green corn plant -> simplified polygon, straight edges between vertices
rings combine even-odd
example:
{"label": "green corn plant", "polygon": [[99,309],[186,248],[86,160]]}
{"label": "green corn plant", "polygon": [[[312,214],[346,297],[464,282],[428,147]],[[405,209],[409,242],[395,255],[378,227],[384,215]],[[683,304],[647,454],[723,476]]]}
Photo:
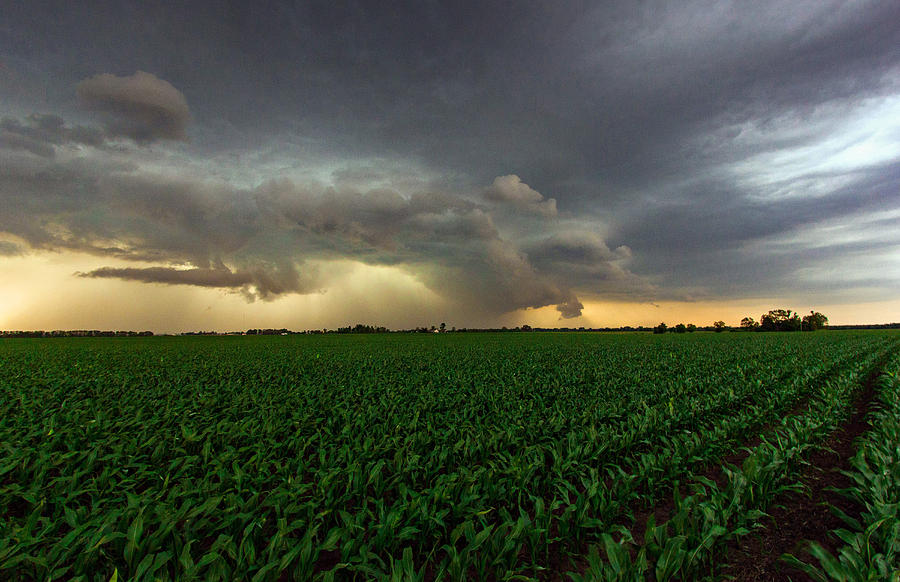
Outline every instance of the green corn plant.
{"label": "green corn plant", "polygon": [[842,492],[865,508],[859,520],[837,510],[850,529],[838,529],[835,534],[844,544],[834,556],[817,543],[811,543],[808,550],[819,566],[802,561],[790,553],[781,557],[785,562],[801,570],[816,581],[839,581],[900,580],[900,379],[894,372],[887,372],[879,378],[879,407],[869,420],[871,429],[864,437],[856,454],[851,461],[852,470],[844,473],[852,479],[853,485]]}
{"label": "green corn plant", "polygon": [[[377,578],[403,571],[403,556],[409,547],[419,571],[426,567],[447,579],[508,579],[545,574],[552,552],[579,552],[588,543],[600,541],[599,560],[610,558],[603,537],[627,520],[631,503],[654,504],[672,485],[805,399],[826,379],[847,377],[856,361],[866,365],[899,344],[891,334],[836,332],[826,334],[695,337],[684,343],[642,335],[566,334],[447,335],[439,344],[420,336],[188,338],[50,340],[3,340],[0,351],[0,578],[14,580],[126,578],[179,579]],[[702,519],[690,517],[697,531],[686,537],[683,564],[701,563],[709,530]],[[761,466],[793,467],[803,453],[786,452]],[[746,511],[721,502],[715,512],[727,511],[729,532]],[[762,481],[745,485],[757,492],[784,486]],[[712,497],[698,501],[697,511],[719,502]],[[647,552],[648,573],[661,563]]]}

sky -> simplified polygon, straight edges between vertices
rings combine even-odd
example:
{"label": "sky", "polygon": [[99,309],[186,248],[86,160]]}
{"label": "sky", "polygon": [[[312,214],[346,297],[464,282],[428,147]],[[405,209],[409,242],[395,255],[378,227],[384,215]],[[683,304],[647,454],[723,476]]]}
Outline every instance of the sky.
{"label": "sky", "polygon": [[421,325],[591,327],[725,320],[729,325],[776,308],[823,311],[834,324],[900,322],[900,2],[858,0],[623,2],[189,2],[0,2],[0,329],[147,329],[159,332],[267,327],[309,329],[366,323],[402,329]]}

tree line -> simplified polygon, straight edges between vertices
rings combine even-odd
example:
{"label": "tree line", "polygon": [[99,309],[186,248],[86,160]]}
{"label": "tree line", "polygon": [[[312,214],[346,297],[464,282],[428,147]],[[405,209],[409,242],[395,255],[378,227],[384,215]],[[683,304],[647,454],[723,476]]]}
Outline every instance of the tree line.
{"label": "tree line", "polygon": [[93,330],[53,330],[49,331],[41,330],[31,330],[27,331],[17,330],[12,331],[0,331],[0,338],[40,338],[63,337],[149,337],[154,335],[153,331]]}
{"label": "tree line", "polygon": [[[812,311],[807,315],[801,317],[798,313],[788,309],[774,309],[761,316],[759,323],[751,317],[745,317],[741,320],[739,329],[743,331],[814,331],[825,328],[828,323],[828,318],[820,312]],[[653,328],[653,334],[676,333],[690,333],[698,330],[697,325],[680,323],[671,328],[664,322]],[[715,321],[712,326],[712,331],[721,332],[730,329],[723,321]],[[711,328],[701,328],[707,330]]]}
{"label": "tree line", "polygon": [[761,316],[759,323],[751,317],[744,317],[740,324],[741,329],[749,331],[814,331],[825,328],[828,323],[828,318],[820,312],[812,311],[807,315],[801,317],[798,313],[788,309],[774,309]]}

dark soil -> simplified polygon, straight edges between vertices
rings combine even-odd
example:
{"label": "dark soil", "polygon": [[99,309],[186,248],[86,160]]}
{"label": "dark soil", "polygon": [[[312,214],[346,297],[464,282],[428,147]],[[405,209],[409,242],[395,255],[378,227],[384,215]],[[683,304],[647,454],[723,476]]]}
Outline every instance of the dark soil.
{"label": "dark soil", "polygon": [[[727,479],[722,469],[723,465],[731,465],[740,467],[753,450],[762,443],[763,437],[776,429],[779,423],[769,423],[761,426],[757,435],[752,437],[731,453],[715,461],[706,464],[704,468],[695,474],[706,478],[714,482],[720,487],[724,486]],[[650,516],[653,516],[657,525],[665,522],[670,519],[675,509],[674,493],[662,498],[654,507],[640,510],[634,512],[635,518],[632,532],[638,542],[644,545],[645,541],[646,526]],[[789,417],[800,413],[810,403],[807,395],[794,405],[783,417]],[[686,484],[679,484],[679,492],[683,499],[691,493]]]}
{"label": "dark soil", "polygon": [[809,541],[815,541],[834,554],[840,542],[831,535],[831,531],[845,526],[844,522],[830,511],[829,505],[834,505],[852,517],[859,517],[862,508],[830,489],[848,488],[851,484],[851,480],[840,472],[850,469],[849,459],[855,454],[855,440],[869,428],[866,418],[875,395],[875,384],[878,374],[874,372],[867,380],[863,389],[855,399],[851,418],[829,437],[810,457],[800,479],[806,490],[805,494],[790,493],[776,500],[763,524],[764,529],[759,533],[736,540],[729,545],[720,561],[727,564],[722,571],[723,577],[741,582],[758,581],[809,581],[810,577],[779,560],[783,554],[790,553],[817,566],[817,562],[807,551]]}

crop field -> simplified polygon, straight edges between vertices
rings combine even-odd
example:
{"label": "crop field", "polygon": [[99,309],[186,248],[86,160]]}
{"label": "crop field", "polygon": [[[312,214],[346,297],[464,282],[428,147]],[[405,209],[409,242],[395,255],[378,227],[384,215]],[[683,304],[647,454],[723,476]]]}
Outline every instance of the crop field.
{"label": "crop field", "polygon": [[4,340],[0,344],[0,580],[409,580],[685,580],[721,578],[725,547],[757,532],[763,513],[785,493],[799,488],[808,454],[848,419],[863,389],[875,390],[871,428],[853,460],[854,494],[866,511],[849,516],[838,554],[817,546],[814,555],[790,557],[797,569],[832,580],[845,571],[895,575],[900,553],[898,426],[900,333],[829,331],[812,333],[628,334],[572,333],[422,334]]}

